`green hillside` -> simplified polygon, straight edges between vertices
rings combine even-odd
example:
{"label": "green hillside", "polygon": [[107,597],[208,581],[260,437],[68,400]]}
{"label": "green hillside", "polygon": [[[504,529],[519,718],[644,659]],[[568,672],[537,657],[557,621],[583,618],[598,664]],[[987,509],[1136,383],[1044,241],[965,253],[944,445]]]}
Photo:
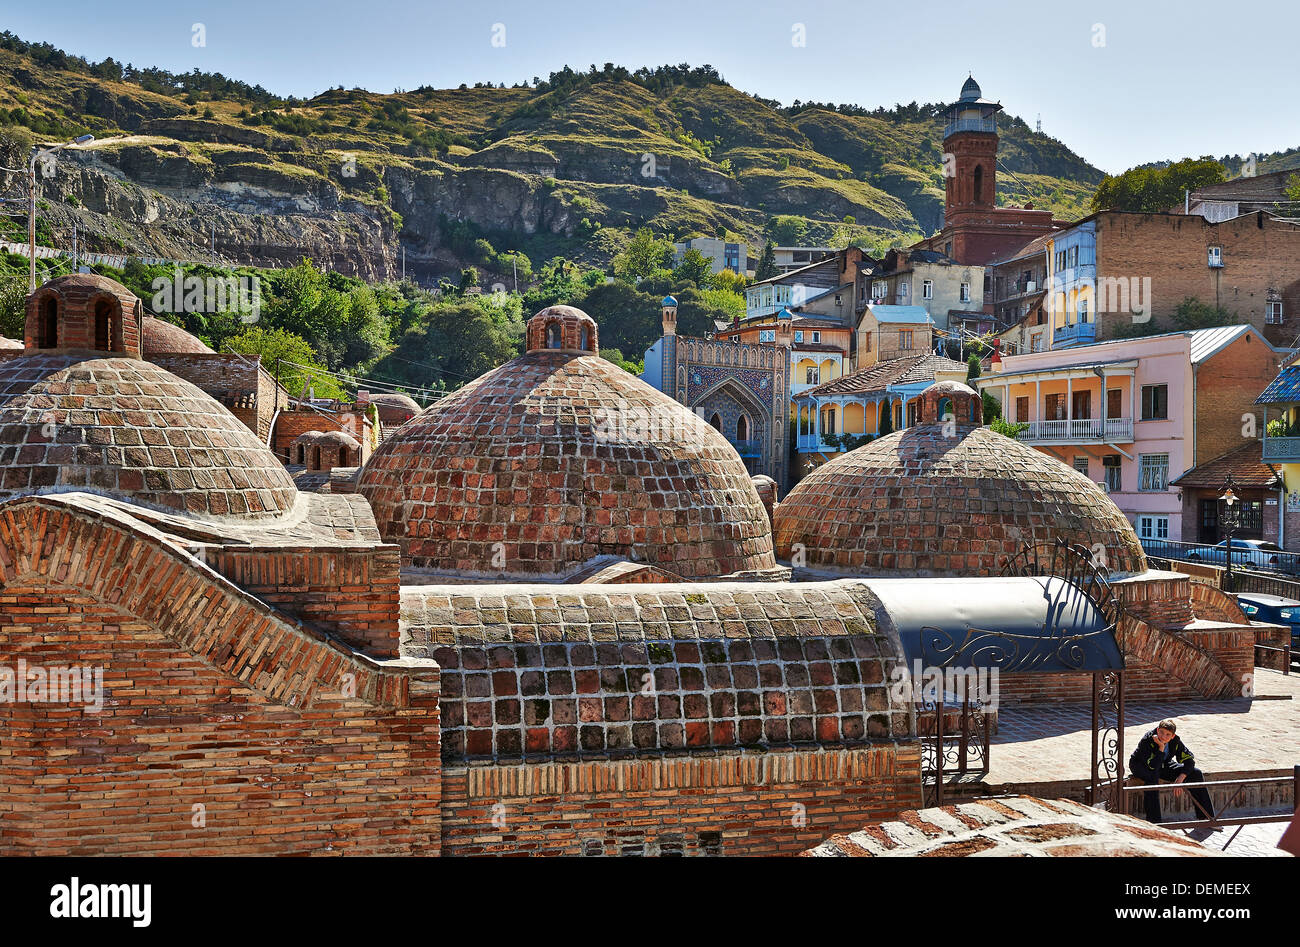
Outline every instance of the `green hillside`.
{"label": "green hillside", "polygon": [[[710,68],[564,70],[525,86],[411,90],[385,94],[335,88],[303,102],[223,76],[127,67],[110,59],[96,64],[0,33],[0,131],[22,147],[88,132],[105,141],[82,153],[64,152],[56,176],[41,183],[50,242],[63,245],[75,224],[85,246],[95,251],[203,258],[215,224],[217,254],[226,262],[255,265],[293,264],[304,255],[366,279],[390,279],[400,272],[404,252],[407,273],[430,282],[472,263],[486,282],[508,276],[500,251],[521,250],[537,265],[557,255],[603,267],[636,227],[646,226],[675,238],[714,234],[748,242],[755,257],[774,216],[800,217],[809,242],[857,240],[879,247],[937,229],[942,203],[940,106],[911,104],[884,111],[803,103],[784,108],[730,87]],[[1041,206],[1065,217],[1081,215],[1102,174],[1058,142],[1005,115],[1001,121],[1000,202]]]}

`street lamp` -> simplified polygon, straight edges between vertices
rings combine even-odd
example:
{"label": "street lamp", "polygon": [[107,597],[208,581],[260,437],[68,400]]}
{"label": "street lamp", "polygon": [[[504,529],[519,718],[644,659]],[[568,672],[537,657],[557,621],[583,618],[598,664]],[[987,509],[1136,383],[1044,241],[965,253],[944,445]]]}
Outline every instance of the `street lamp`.
{"label": "street lamp", "polygon": [[29,293],[34,293],[36,289],[36,274],[35,251],[36,244],[35,231],[36,196],[36,165],[39,160],[67,147],[82,145],[94,140],[94,135],[86,134],[53,147],[37,151],[32,155],[29,167]]}
{"label": "street lamp", "polygon": [[1240,512],[1238,508],[1238,499],[1233,488],[1235,483],[1230,473],[1225,480],[1225,489],[1223,495],[1218,499],[1223,503],[1224,508],[1221,518],[1221,525],[1226,538],[1225,554],[1226,562],[1225,591],[1232,592],[1234,588],[1232,569],[1232,544],[1235,531],[1240,528]]}
{"label": "street lamp", "polygon": [[517,256],[519,255],[519,251],[515,250],[508,251],[511,255],[513,271],[514,293],[518,296],[517,265]]}

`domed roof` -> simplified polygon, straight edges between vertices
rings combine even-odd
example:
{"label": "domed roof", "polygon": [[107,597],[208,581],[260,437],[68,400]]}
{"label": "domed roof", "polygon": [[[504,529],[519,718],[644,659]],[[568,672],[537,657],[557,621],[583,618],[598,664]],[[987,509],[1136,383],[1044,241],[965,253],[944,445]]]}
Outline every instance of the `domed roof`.
{"label": "domed roof", "polygon": [[180,327],[151,316],[145,316],[143,320],[143,353],[145,357],[162,354],[212,354],[213,350],[199,339]]}
{"label": "domed roof", "polygon": [[959,101],[975,101],[981,98],[982,94],[980,87],[973,77],[969,76],[962,86]]}
{"label": "domed roof", "polygon": [[297,497],[293,481],[272,453],[231,413],[200,389],[151,363],[133,358],[90,358],[68,353],[32,354],[0,362],[0,498],[30,492],[78,490],[130,499],[164,509],[204,517],[273,518],[290,511]]}
{"label": "domed roof", "polygon": [[370,401],[376,405],[380,420],[385,423],[402,422],[420,413],[422,409],[416,401],[407,395],[399,393],[376,393],[370,395]]}
{"label": "domed roof", "polygon": [[363,470],[358,487],[372,505],[385,541],[401,544],[404,560],[415,567],[483,574],[562,576],[599,555],[618,555],[661,567],[691,579],[775,568],[765,511],[742,461],[724,437],[696,415],[608,361],[591,354],[543,349],[514,359],[437,402],[381,444]]}
{"label": "domed roof", "polygon": [[1131,524],[1098,485],[1062,462],[976,423],[980,396],[963,384],[948,382],[932,385],[922,394],[921,423],[875,441],[832,460],[805,477],[776,508],[774,530],[778,556],[791,558],[801,544],[804,565],[861,574],[969,575],[997,574],[1005,561],[1027,544],[1064,539],[1104,553],[1096,558],[1114,573],[1145,572],[1146,558]]}

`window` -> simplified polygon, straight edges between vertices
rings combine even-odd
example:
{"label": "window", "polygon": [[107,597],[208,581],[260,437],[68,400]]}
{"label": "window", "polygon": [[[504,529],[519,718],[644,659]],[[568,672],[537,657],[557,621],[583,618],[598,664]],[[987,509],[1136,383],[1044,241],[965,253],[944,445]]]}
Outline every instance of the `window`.
{"label": "window", "polygon": [[909,283],[901,280],[898,285],[898,294],[899,298],[907,298],[909,293]]}
{"label": "window", "polygon": [[902,405],[900,403],[894,405],[894,424],[895,430],[901,430],[903,427],[903,422]]}
{"label": "window", "polygon": [[800,343],[804,341],[804,332],[801,330],[796,330],[794,334],[796,342],[800,342]]}
{"label": "window", "polygon": [[1106,419],[1119,419],[1122,415],[1122,389],[1109,388],[1106,393]]}
{"label": "window", "polygon": [[930,278],[923,280],[923,299],[933,299],[933,282]]}
{"label": "window", "polygon": [[1168,385],[1144,385],[1141,390],[1142,396],[1142,420],[1164,420],[1168,418],[1167,409]]}
{"label": "window", "polygon": [[715,412],[710,419],[710,425],[720,432],[722,429],[722,421],[720,415]]}
{"label": "window", "polygon": [[878,300],[886,298],[888,291],[887,282],[883,280],[875,280],[872,285],[872,295],[873,299]]}
{"label": "window", "polygon": [[1150,516],[1144,515],[1139,517],[1139,535],[1141,539],[1168,539],[1168,516]]}
{"label": "window", "polygon": [[1066,406],[1065,395],[1062,393],[1052,393],[1045,396],[1045,420],[1064,420],[1066,417]]}
{"label": "window", "polygon": [[1207,254],[1207,262],[1209,267],[1216,268],[1223,266],[1222,257],[1222,250],[1221,246],[1209,246]]}
{"label": "window", "polygon": [[1042,352],[1043,338],[1044,333],[1038,332],[1031,335],[1031,352]]}
{"label": "window", "polygon": [[819,369],[816,367],[807,367],[805,374],[805,383],[812,385],[819,384]]}
{"label": "window", "polygon": [[1121,488],[1121,460],[1119,454],[1112,454],[1103,456],[1104,485],[1107,492],[1119,492]]}
{"label": "window", "polygon": [[1017,422],[1025,422],[1029,420],[1029,400],[1028,396],[1021,396],[1016,398],[1015,403],[1015,416],[1014,420]]}
{"label": "window", "polygon": [[1167,489],[1168,481],[1168,454],[1146,454],[1139,457],[1139,490],[1147,492],[1162,492]]}
{"label": "window", "polygon": [[761,329],[759,333],[759,342],[775,342],[775,329]]}
{"label": "window", "polygon": [[51,293],[40,305],[38,348],[56,348],[58,332],[58,299]]}
{"label": "window", "polygon": [[1089,320],[1089,311],[1087,298],[1083,298],[1078,301],[1077,314],[1079,324],[1086,324]]}
{"label": "window", "polygon": [[960,302],[971,302],[971,284],[968,282],[962,282],[960,285]]}
{"label": "window", "polygon": [[580,331],[580,349],[584,351],[591,351],[590,338],[590,331],[588,327],[583,326]]}
{"label": "window", "polygon": [[822,433],[832,434],[837,433],[836,428],[836,409],[830,406],[823,414]]}
{"label": "window", "polygon": [[820,343],[821,339],[821,335],[820,331],[812,331],[812,342],[815,344]]}
{"label": "window", "polygon": [[973,181],[973,198],[975,203],[979,203],[983,201],[983,173],[982,166],[978,165],[974,168]]}
{"label": "window", "polygon": [[552,322],[546,326],[546,347],[550,349],[558,349],[562,348],[561,335],[561,328],[559,324]]}
{"label": "window", "polygon": [[1283,314],[1283,307],[1281,301],[1268,301],[1266,309],[1266,324],[1280,325],[1284,323]]}
{"label": "window", "polygon": [[737,419],[736,435],[737,441],[744,442],[749,440],[749,423],[748,418],[743,415]]}
{"label": "window", "polygon": [[1073,459],[1073,465],[1074,469],[1086,477],[1089,472],[1089,458],[1086,456],[1075,456]]}
{"label": "window", "polygon": [[911,350],[913,347],[913,330],[900,330],[900,348],[906,350]]}

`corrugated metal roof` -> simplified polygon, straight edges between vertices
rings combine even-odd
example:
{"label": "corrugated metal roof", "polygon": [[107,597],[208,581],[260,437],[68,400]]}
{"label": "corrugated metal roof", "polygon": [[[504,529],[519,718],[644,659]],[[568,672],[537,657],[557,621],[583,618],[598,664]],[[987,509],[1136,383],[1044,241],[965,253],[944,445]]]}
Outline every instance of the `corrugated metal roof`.
{"label": "corrugated metal roof", "polygon": [[1191,362],[1195,364],[1204,361],[1246,333],[1255,332],[1251,325],[1232,325],[1192,331],[1190,335]]}
{"label": "corrugated metal roof", "polygon": [[878,321],[886,323],[906,323],[933,324],[933,320],[927,311],[921,306],[909,305],[896,305],[872,304],[867,307]]}

